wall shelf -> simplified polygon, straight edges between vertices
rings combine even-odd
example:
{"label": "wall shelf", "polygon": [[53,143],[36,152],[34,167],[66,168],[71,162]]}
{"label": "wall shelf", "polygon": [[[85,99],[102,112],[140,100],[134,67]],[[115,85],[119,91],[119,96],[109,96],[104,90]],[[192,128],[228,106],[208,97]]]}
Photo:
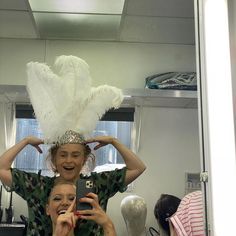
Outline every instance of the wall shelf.
{"label": "wall shelf", "polygon": [[[179,90],[169,90],[143,89],[136,89],[133,88],[129,89],[124,89],[123,92],[125,96],[122,106],[125,107],[143,106],[156,107],[161,107],[184,108],[197,108],[197,91]],[[0,85],[0,101],[9,102],[15,102],[21,104],[26,104],[30,103],[29,97],[26,88],[26,86],[22,85]]]}
{"label": "wall shelf", "polygon": [[145,89],[127,89],[123,90],[125,97],[125,99],[123,103],[124,106],[141,106],[160,107],[193,108],[197,108],[197,91],[181,90],[165,90],[149,89],[143,88]]}

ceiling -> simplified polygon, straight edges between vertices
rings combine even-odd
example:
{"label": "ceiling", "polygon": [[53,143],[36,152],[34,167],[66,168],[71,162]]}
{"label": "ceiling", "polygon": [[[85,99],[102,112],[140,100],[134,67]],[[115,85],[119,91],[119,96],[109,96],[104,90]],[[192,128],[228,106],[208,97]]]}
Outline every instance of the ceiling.
{"label": "ceiling", "polygon": [[[127,42],[162,43],[171,43],[194,45],[194,0],[79,0],[0,0],[0,38],[40,39],[85,40],[104,41]],[[80,3],[90,5],[89,11],[85,13],[85,9],[78,9]],[[110,13],[106,9],[109,5],[112,9]],[[56,5],[56,9],[52,9],[52,5]],[[118,5],[118,11],[114,8]],[[120,6],[120,2],[125,4]],[[98,8],[94,9],[95,4]]]}

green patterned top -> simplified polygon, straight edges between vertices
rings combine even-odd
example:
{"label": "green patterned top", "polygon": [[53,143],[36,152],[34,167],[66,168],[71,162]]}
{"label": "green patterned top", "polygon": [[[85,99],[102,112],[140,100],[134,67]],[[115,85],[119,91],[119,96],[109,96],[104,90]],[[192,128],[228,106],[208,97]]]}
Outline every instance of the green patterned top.
{"label": "green patterned top", "polygon": [[[12,175],[13,179],[12,190],[22,197],[27,202],[28,208],[28,218],[29,216],[27,231],[27,236],[44,236],[51,235],[52,227],[50,218],[46,215],[45,208],[49,194],[54,183],[55,177],[42,176],[39,171],[38,175],[34,173],[29,173],[16,169],[12,169]],[[109,198],[116,194],[118,191],[122,192],[126,190],[125,182],[126,166],[122,169],[117,169],[113,171],[110,171],[98,173],[92,173],[91,177],[93,178],[95,184],[96,190],[96,194],[98,195],[99,203],[106,212],[107,203]],[[82,236],[102,236],[103,232],[102,228],[92,221],[83,220],[78,222],[77,227],[75,231],[75,235]]]}

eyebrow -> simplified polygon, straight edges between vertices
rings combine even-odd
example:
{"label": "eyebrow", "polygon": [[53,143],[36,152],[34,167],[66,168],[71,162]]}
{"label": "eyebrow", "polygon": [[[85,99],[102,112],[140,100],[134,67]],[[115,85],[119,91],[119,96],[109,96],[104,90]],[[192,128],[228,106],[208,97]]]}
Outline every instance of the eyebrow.
{"label": "eyebrow", "polygon": [[76,194],[74,193],[70,193],[68,194],[54,194],[50,196],[52,197],[54,197],[61,196],[59,197],[64,196],[76,196]]}
{"label": "eyebrow", "polygon": [[[75,154],[76,153],[80,154],[82,152],[80,151],[74,151],[71,153]],[[59,153],[68,153],[68,151],[60,150]]]}

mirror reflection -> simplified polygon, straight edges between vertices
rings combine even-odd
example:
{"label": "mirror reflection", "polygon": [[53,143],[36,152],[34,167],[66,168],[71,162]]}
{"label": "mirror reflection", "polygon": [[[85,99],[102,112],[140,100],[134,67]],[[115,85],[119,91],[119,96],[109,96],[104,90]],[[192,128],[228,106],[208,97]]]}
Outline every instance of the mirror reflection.
{"label": "mirror reflection", "polygon": [[[122,89],[125,96],[118,113],[112,112],[97,124],[92,136],[99,136],[110,135],[119,139],[121,143],[134,152],[146,166],[146,170],[130,184],[125,192],[116,194],[110,198],[107,207],[107,214],[114,224],[118,235],[132,235],[121,212],[121,203],[124,198],[137,196],[144,199],[147,212],[145,219],[144,229],[140,231],[140,235],[155,235],[155,230],[165,235],[154,215],[154,207],[161,194],[168,194],[176,196],[181,199],[190,192],[199,190],[200,155],[196,82],[196,62],[194,34],[194,6],[193,1],[185,0],[149,0],[144,3],[140,0],[110,1],[98,4],[91,1],[90,8],[82,7],[71,1],[66,1],[67,5],[61,1],[59,5],[52,1],[47,5],[48,1],[40,1],[42,5],[35,1],[25,1],[0,1],[0,8],[4,23],[0,30],[0,39],[1,53],[0,58],[1,132],[1,141],[0,148],[1,154],[25,136],[32,135],[44,138],[38,124],[32,117],[32,109],[26,87],[27,79],[26,64],[31,61],[45,63],[54,71],[54,60],[61,55],[73,55],[81,58],[87,62],[92,80],[92,87],[96,87],[106,84]],[[45,161],[47,153],[48,146],[42,145],[43,155],[32,149],[21,151],[12,166],[23,171],[37,173],[41,169],[43,175],[53,175]],[[124,163],[122,156],[111,144],[94,152],[96,157],[95,165],[98,172],[124,167]],[[1,203],[3,210],[2,223],[6,223],[6,213],[5,208],[9,209],[13,206],[14,218],[13,223],[22,222],[29,217],[26,201],[14,193],[10,203],[10,195],[3,187]],[[165,88],[158,88],[161,83],[165,83]],[[90,144],[92,150],[96,144]],[[8,227],[0,228],[9,231]],[[17,117],[15,127],[13,121]],[[94,165],[92,158],[90,165]]]}

